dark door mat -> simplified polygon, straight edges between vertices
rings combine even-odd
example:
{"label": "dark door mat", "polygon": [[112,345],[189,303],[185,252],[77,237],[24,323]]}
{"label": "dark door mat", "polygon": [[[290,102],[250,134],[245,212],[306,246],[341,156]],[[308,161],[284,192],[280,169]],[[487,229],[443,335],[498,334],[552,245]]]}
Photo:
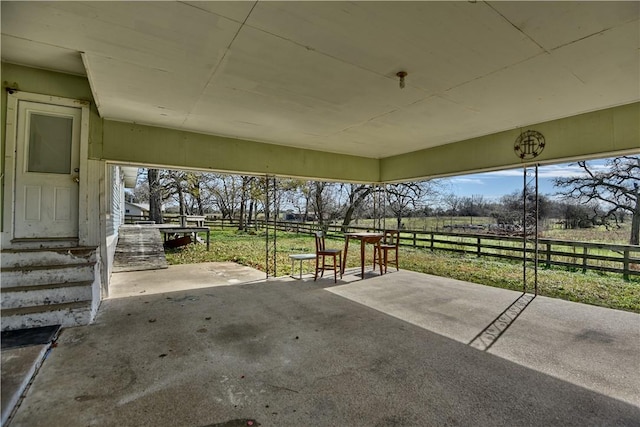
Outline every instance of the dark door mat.
{"label": "dark door mat", "polygon": [[4,331],[1,334],[1,348],[4,349],[46,344],[55,340],[61,327],[60,325],[53,325],[51,326],[47,326],[16,330]]}

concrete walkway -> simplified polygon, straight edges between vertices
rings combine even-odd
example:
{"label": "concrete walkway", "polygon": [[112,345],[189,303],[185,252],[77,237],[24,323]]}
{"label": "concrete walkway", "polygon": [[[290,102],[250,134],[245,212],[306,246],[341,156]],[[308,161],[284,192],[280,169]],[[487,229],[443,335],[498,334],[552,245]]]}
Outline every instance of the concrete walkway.
{"label": "concrete walkway", "polygon": [[[215,282],[214,286],[176,290],[169,285],[181,272],[169,275],[174,266],[145,281],[134,273],[119,273],[121,289],[104,301],[95,325],[66,329],[42,367],[11,425],[120,426],[269,426],[411,426],[452,425],[497,426],[638,425],[640,418],[640,347],[640,315],[539,297],[533,299],[514,292],[404,271],[359,280],[351,273],[335,287],[331,279],[299,281],[287,278],[233,284],[225,277],[214,281],[215,263],[197,267],[200,283]],[[126,291],[126,283],[141,287]]]}

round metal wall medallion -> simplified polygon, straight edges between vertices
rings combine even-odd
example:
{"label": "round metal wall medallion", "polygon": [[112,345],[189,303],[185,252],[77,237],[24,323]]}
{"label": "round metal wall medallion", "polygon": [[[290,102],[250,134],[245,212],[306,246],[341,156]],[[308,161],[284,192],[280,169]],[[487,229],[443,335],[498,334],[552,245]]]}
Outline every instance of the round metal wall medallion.
{"label": "round metal wall medallion", "polygon": [[514,147],[515,154],[522,160],[536,158],[543,150],[546,144],[544,136],[539,132],[532,130],[527,130],[519,135],[515,142]]}

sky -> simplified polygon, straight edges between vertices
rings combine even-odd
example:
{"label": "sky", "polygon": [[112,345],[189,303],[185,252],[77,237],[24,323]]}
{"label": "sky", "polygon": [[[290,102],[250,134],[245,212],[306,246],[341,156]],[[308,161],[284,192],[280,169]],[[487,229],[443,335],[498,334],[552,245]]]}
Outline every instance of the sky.
{"label": "sky", "polygon": [[[521,191],[523,187],[523,168],[514,169],[466,175],[442,179],[447,193],[453,193],[461,197],[477,195],[482,195],[485,200],[497,200],[504,195],[511,194],[516,191]],[[539,194],[552,196],[559,190],[553,186],[553,179],[559,177],[577,176],[582,174],[582,169],[574,163],[566,163],[554,165],[540,166],[538,172]],[[606,159],[600,159],[587,162],[595,168],[604,166]],[[534,183],[533,173],[530,179]]]}

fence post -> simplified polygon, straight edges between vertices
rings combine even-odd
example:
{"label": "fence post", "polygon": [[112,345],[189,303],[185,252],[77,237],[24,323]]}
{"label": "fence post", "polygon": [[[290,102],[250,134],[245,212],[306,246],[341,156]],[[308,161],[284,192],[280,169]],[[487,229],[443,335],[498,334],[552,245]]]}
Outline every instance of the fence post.
{"label": "fence post", "polygon": [[546,244],[546,267],[549,268],[550,268],[551,264],[551,244],[552,243],[548,242]]}
{"label": "fence post", "polygon": [[480,257],[481,255],[481,238],[479,237],[477,237],[477,257]]}
{"label": "fence post", "polygon": [[630,256],[630,252],[629,249],[625,249],[624,251],[623,266],[623,279],[625,280],[629,280],[630,264],[629,260]]}
{"label": "fence post", "polygon": [[430,250],[433,251],[434,247],[434,234],[432,231],[430,234]]}
{"label": "fence post", "polygon": [[585,246],[583,248],[583,267],[582,272],[585,273],[586,273],[587,269],[587,262],[588,248],[589,247]]}
{"label": "fence post", "polygon": [[415,232],[413,232],[413,247],[416,247],[417,246],[417,242],[416,237],[417,233]]}

